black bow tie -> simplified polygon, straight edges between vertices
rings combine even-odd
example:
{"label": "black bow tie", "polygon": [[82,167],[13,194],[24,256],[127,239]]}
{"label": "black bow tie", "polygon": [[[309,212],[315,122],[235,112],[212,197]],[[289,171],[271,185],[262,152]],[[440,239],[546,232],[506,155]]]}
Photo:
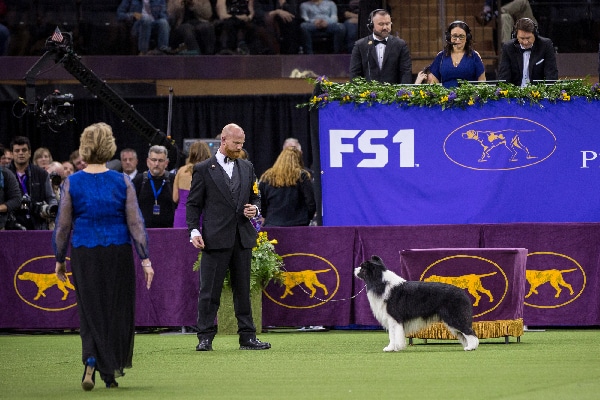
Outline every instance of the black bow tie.
{"label": "black bow tie", "polygon": [[523,49],[525,48],[520,48],[521,52],[523,53],[527,52],[531,52],[531,48]]}
{"label": "black bow tie", "polygon": [[379,43],[380,44],[386,45],[387,43],[387,41],[385,40],[378,40],[374,39],[374,44],[376,47]]}
{"label": "black bow tie", "polygon": [[231,158],[230,158],[227,156],[225,156],[224,159],[224,163],[226,164],[230,162],[234,162],[235,159]]}

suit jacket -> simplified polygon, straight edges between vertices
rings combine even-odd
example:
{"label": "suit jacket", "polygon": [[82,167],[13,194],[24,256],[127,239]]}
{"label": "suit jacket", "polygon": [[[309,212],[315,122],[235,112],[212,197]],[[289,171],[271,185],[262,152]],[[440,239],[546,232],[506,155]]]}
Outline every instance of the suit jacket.
{"label": "suit jacket", "polygon": [[[248,218],[244,216],[244,204],[250,203],[260,208],[260,196],[252,163],[246,160],[240,159],[236,160],[237,165],[240,176],[240,193],[237,201],[232,200],[232,196],[222,168],[218,162],[216,156],[212,157],[195,165],[193,169],[192,182],[186,205],[186,222],[190,232],[194,229],[200,230],[207,250],[223,249],[233,247],[236,239],[236,230],[239,230],[242,247],[251,248],[256,246],[257,232]],[[199,226],[200,215],[202,215],[202,230]]]}
{"label": "suit jacket", "polygon": [[[530,81],[539,80],[558,80],[558,74],[555,51],[551,40],[538,35],[532,47],[529,63],[529,73]],[[523,75],[523,59],[521,47],[516,39],[504,43],[502,47],[502,54],[497,78],[520,87]]]}
{"label": "suit jacket", "polygon": [[412,83],[412,63],[408,46],[404,40],[391,35],[388,37],[381,70],[379,68],[377,57],[377,53],[373,41],[373,34],[360,39],[354,45],[351,57],[350,68],[350,78],[363,77],[368,81],[372,80],[394,84],[402,83],[407,84]]}

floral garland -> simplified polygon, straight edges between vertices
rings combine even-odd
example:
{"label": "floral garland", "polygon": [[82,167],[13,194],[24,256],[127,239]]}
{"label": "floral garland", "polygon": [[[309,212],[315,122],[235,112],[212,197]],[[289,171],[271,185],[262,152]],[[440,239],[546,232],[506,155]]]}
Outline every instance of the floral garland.
{"label": "floral garland", "polygon": [[490,101],[515,101],[520,104],[539,104],[543,99],[552,102],[566,102],[576,98],[584,98],[588,100],[600,100],[600,83],[590,84],[581,79],[560,81],[547,85],[542,83],[530,84],[524,87],[519,87],[509,83],[501,82],[495,85],[485,84],[473,84],[466,81],[460,81],[460,86],[453,88],[446,88],[438,84],[408,85],[383,83],[375,81],[367,81],[363,78],[357,78],[345,83],[338,83],[328,80],[326,76],[322,76],[315,79],[308,80],[316,86],[315,94],[307,103],[299,104],[298,107],[321,108],[333,102],[339,102],[339,104],[372,105],[377,103],[384,104],[395,104],[399,106],[439,106],[443,109],[456,107],[465,108],[486,103]]}

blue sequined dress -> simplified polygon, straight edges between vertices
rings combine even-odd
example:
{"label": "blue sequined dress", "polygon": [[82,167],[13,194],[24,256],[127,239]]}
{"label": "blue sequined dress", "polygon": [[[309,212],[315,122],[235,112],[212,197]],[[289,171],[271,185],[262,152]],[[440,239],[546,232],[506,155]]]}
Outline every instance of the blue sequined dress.
{"label": "blue sequined dress", "polygon": [[52,239],[56,260],[65,262],[69,241],[71,242],[71,258],[69,263],[76,292],[82,344],[82,357],[83,363],[89,356],[97,359],[97,370],[103,375],[123,376],[123,369],[132,367],[135,321],[135,300],[136,276],[132,248],[132,244],[141,259],[148,258],[147,235],[137,201],[134,187],[127,175],[109,170],[101,173],[76,172],[67,178],[63,184],[55,228]]}

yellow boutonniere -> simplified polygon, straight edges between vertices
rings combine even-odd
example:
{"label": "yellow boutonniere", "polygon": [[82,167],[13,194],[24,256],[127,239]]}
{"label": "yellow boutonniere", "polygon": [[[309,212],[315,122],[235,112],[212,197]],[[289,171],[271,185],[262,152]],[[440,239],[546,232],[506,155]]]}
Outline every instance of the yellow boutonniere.
{"label": "yellow boutonniere", "polygon": [[253,185],[253,191],[255,195],[258,195],[259,194],[258,185],[256,181],[255,181]]}

